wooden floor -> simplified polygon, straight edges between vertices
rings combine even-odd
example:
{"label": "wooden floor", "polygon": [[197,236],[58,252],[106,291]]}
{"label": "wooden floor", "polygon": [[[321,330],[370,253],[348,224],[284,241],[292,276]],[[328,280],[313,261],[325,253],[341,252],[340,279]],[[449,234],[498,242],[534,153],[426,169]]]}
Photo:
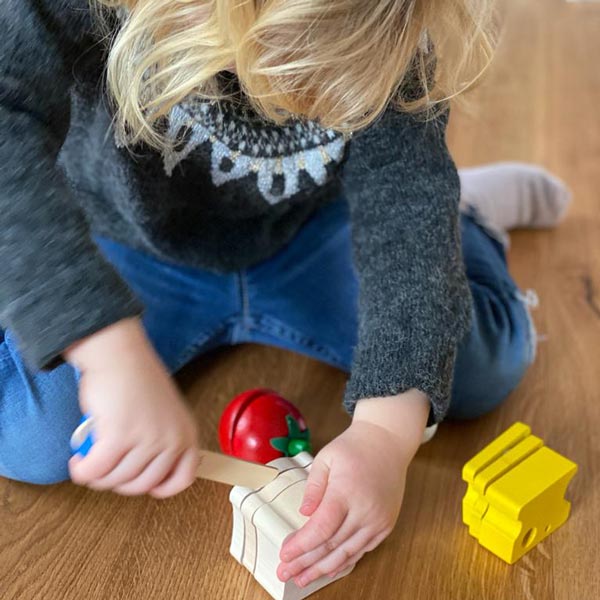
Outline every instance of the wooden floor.
{"label": "wooden floor", "polygon": [[[450,138],[457,161],[463,166],[508,158],[541,163],[568,180],[577,199],[567,221],[558,231],[514,234],[510,262],[520,285],[537,289],[542,301],[535,318],[543,339],[537,361],[520,388],[497,413],[474,423],[444,425],[433,442],[422,448],[410,472],[404,508],[396,531],[382,547],[365,558],[351,576],[314,596],[319,599],[438,600],[592,600],[600,597],[600,187],[600,4],[573,4],[555,0],[506,0],[506,32],[498,61],[487,83],[473,94],[471,115],[455,113]],[[262,600],[268,596],[228,554],[231,521],[227,487],[202,481],[175,499],[162,502],[92,493],[68,484],[45,489],[0,480],[0,599],[5,600],[135,600]],[[478,546],[461,523],[460,504],[465,487],[461,480],[461,467],[475,452],[515,420],[525,420],[547,444],[580,464],[580,471],[569,490],[574,509],[568,523],[513,567],[508,566]],[[182,375],[181,381],[196,411],[207,447],[216,449],[216,423],[223,406],[235,393],[254,386],[272,386],[303,408],[320,447],[348,423],[339,406],[345,378],[333,369],[298,356],[262,347],[241,347],[206,358]]]}

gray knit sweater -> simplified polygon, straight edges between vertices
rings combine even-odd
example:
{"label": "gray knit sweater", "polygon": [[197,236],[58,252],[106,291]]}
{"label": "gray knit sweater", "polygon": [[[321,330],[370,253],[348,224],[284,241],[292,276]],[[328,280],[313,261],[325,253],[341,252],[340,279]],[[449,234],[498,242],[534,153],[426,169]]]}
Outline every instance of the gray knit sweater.
{"label": "gray knit sweater", "polygon": [[174,109],[168,121],[168,135],[177,142],[175,151],[165,155],[138,148],[134,156],[116,143],[102,83],[105,49],[95,35],[86,0],[0,0],[0,326],[13,332],[31,369],[52,368],[69,344],[125,317],[139,314],[143,310],[131,290],[99,253],[91,239],[92,232],[104,235],[165,260],[214,271],[242,269],[272,256],[290,240],[317,209],[343,193],[350,204],[355,263],[360,281],[359,338],[344,401],[350,412],[359,398],[392,395],[415,387],[429,394],[433,408],[431,420],[442,420],[448,404],[457,345],[469,327],[471,304],[461,256],[458,223],[459,180],[445,143],[445,117],[427,123],[389,109],[373,126],[349,138],[311,122],[296,120],[282,127],[267,123],[238,103],[189,102]]}

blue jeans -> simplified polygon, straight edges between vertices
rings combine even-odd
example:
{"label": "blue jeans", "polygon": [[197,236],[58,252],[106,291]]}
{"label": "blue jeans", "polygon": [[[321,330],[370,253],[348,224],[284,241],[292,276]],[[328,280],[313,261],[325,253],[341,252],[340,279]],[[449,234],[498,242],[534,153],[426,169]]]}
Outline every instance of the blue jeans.
{"label": "blue jeans", "polygon": [[[357,279],[352,262],[348,206],[342,199],[323,207],[301,230],[292,242],[270,259],[245,270],[227,274],[217,274],[166,262],[106,239],[96,239],[103,254],[114,265],[145,305],[144,324],[149,337],[168,369],[174,373],[192,359],[213,347],[251,342],[265,344],[299,352],[349,372],[357,334]],[[533,358],[535,341],[528,311],[508,271],[502,246],[471,217],[463,214],[461,226],[466,269],[474,301],[473,328],[458,350],[450,418],[473,418],[492,410],[516,387]],[[50,372],[30,373],[24,366],[11,331],[0,332],[0,476],[36,483],[49,483],[68,479],[69,438],[79,421],[77,374],[71,366],[63,365]]]}

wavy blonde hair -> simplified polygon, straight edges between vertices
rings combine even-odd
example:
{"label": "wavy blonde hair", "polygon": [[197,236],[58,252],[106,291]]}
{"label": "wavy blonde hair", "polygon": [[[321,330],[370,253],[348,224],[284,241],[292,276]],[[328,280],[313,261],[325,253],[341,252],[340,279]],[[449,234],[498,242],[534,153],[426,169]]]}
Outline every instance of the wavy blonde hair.
{"label": "wavy blonde hair", "polygon": [[117,108],[117,121],[130,144],[142,141],[159,148],[168,144],[160,132],[160,122],[176,104],[191,97],[221,100],[227,95],[218,73],[234,68],[244,94],[254,110],[271,122],[282,123],[294,116],[318,121],[322,126],[344,132],[356,131],[372,123],[391,101],[400,111],[429,112],[472,86],[490,63],[495,43],[491,0],[91,0],[120,11],[121,17],[108,57],[108,84]]}

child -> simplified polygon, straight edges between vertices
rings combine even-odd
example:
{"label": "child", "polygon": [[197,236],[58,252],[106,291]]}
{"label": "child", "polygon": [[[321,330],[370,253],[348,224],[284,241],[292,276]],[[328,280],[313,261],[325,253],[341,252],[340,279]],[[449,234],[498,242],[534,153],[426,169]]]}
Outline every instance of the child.
{"label": "child", "polygon": [[[463,214],[459,217],[459,178],[445,145],[446,99],[466,87],[489,61],[488,1],[383,0],[374,4],[361,1],[124,0],[90,10],[87,0],[3,0],[0,6],[0,304],[0,476],[46,484],[67,478],[68,440],[83,411],[94,415],[97,441],[87,458],[69,462],[72,480],[95,489],[167,497],[192,483],[198,459],[195,424],[169,375],[215,345],[258,342],[300,351],[351,372],[344,405],[354,415],[351,427],[317,454],[301,512],[311,517],[306,526],[283,545],[279,577],[305,585],[322,574],[335,574],[375,547],[391,532],[401,505],[406,471],[426,428],[448,415],[467,419],[490,411],[516,386],[533,357],[534,343],[526,303],[508,274],[501,238],[510,227],[555,224],[569,201],[565,187],[546,173],[514,164],[463,173]],[[102,82],[106,64],[113,111]],[[97,9],[108,33],[102,41]]]}

